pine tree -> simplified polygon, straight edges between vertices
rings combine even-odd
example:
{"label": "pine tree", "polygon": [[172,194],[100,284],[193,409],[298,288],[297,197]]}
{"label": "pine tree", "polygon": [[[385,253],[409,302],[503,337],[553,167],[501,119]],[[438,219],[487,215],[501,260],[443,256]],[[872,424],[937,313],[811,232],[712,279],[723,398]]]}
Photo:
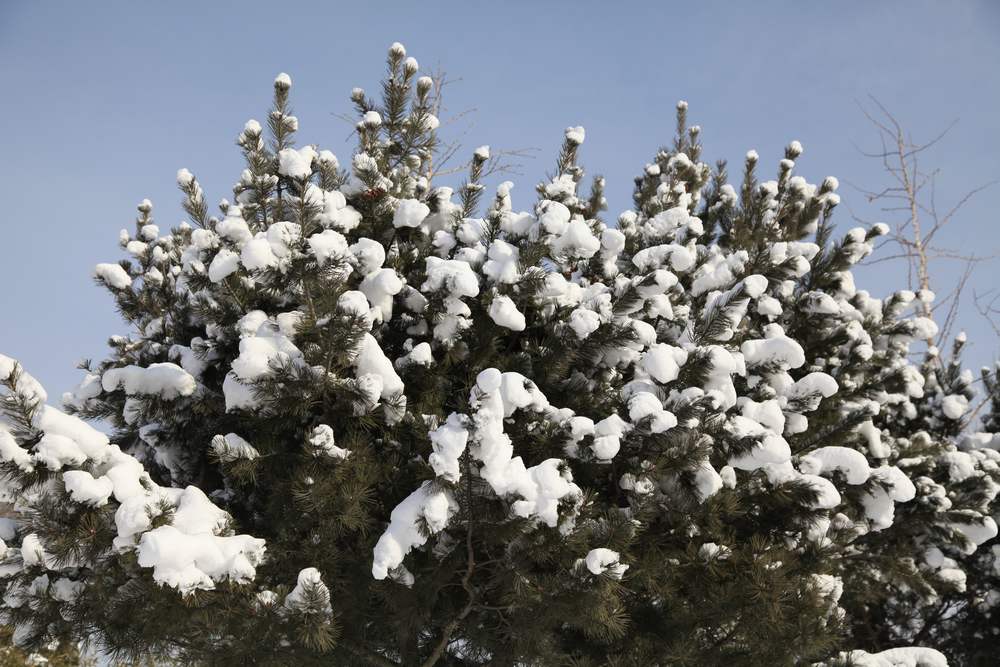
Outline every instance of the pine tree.
{"label": "pine tree", "polygon": [[[678,103],[676,136],[635,179],[634,207],[609,224],[600,176],[584,189],[583,127],[567,127],[552,177],[539,184],[532,211],[515,212],[510,182],[485,195],[489,147],[475,149],[458,188],[430,184],[437,142],[433,81],[394,43],[378,97],[353,90],[358,148],[346,169],[330,151],[297,143],[288,75],[277,76],[268,122],[248,121],[237,141],[247,166],[215,216],[192,172],[177,172],[188,222],[162,233],[146,200],[120,242],[130,258],[94,269],[133,332],[111,340],[107,359],[83,364],[84,379],[58,410],[16,361],[1,356],[0,458],[17,514],[16,530],[5,536],[4,611],[20,645],[36,646],[55,638],[87,638],[123,660],[155,656],[204,664],[579,665],[943,664],[941,637],[902,631],[895,625],[920,579],[953,580],[946,551],[970,554],[997,531],[984,506],[996,495],[987,448],[961,459],[952,444],[970,395],[967,378],[953,368],[932,372],[909,362],[910,343],[934,336],[934,322],[913,314],[914,294],[900,290],[882,301],[855,287],[851,271],[887,230],[881,225],[835,236],[836,178],[814,186],[793,173],[802,145],[789,143],[774,180],[761,181],[757,153],[748,152],[738,185],[728,184],[728,165],[701,163],[700,127],[687,125],[687,103]],[[106,437],[83,420],[103,420],[113,431]],[[944,508],[941,493],[961,501]]]}
{"label": "pine tree", "polygon": [[960,357],[965,341],[964,333],[955,340],[950,358],[945,362],[934,347],[930,347],[918,372],[911,368],[907,392],[891,399],[877,420],[882,437],[888,433],[898,434],[894,439],[892,459],[915,482],[916,498],[900,508],[900,517],[885,531],[859,538],[853,545],[866,567],[853,569],[853,583],[846,583],[843,603],[852,619],[853,641],[880,647],[903,643],[925,643],[941,648],[959,665],[985,664],[964,636],[972,628],[957,620],[981,606],[976,597],[984,593],[979,585],[968,586],[969,581],[989,580],[993,576],[991,543],[996,536],[995,499],[1000,486],[1000,457],[987,440],[962,434],[969,421],[973,374],[961,370]]}
{"label": "pine tree", "polygon": [[904,567],[898,576],[881,578],[878,594],[867,593],[864,606],[855,616],[855,635],[870,635],[872,616],[890,620],[879,628],[882,642],[925,642],[939,647],[958,665],[992,665],[995,661],[995,646],[1000,627],[996,614],[1000,576],[996,531],[989,528],[991,518],[1000,514],[997,497],[1000,486],[1000,457],[994,435],[998,397],[995,370],[983,369],[982,378],[991,409],[982,417],[982,432],[967,432],[975,412],[971,407],[973,374],[960,370],[960,355],[966,339],[963,333],[955,341],[950,359],[945,363],[932,347],[922,366],[923,393],[900,411],[915,431],[907,447],[907,460],[901,463],[917,481],[918,497],[900,527],[887,534],[888,542],[877,545],[879,553],[897,552]]}

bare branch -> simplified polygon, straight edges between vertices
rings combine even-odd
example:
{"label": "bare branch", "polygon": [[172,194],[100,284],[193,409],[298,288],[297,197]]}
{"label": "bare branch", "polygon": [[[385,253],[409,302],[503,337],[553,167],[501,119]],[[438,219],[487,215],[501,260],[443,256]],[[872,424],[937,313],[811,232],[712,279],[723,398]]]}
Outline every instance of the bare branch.
{"label": "bare branch", "polygon": [[[956,321],[963,291],[967,288],[974,268],[982,262],[993,259],[993,255],[967,254],[935,245],[937,234],[950,223],[958,212],[974,196],[997,182],[992,181],[968,191],[943,216],[939,212],[937,198],[937,179],[941,169],[922,167],[922,158],[929,149],[939,144],[958,123],[954,120],[929,141],[921,143],[915,141],[895,116],[876,97],[869,95],[869,101],[874,110],[858,101],[861,112],[877,131],[879,149],[866,151],[858,149],[862,155],[880,161],[884,171],[889,177],[889,184],[880,189],[868,189],[851,185],[871,204],[880,204],[878,211],[897,218],[890,232],[878,246],[896,245],[897,251],[887,256],[870,259],[866,264],[903,260],[907,265],[908,287],[914,290],[932,290],[932,261],[944,260],[964,262],[962,274],[948,294],[932,308],[929,302],[921,300],[917,308],[920,314],[928,317],[945,312],[938,340],[943,341],[950,335]],[[976,303],[984,317],[1000,319],[1000,312],[995,298],[986,306],[977,294]],[[1000,324],[993,327],[1000,332]]]}

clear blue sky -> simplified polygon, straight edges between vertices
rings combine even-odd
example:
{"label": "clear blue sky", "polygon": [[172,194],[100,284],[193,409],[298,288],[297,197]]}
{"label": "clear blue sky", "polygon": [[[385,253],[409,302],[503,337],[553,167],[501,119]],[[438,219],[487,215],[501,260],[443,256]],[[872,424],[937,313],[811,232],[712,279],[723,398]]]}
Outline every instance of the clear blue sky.
{"label": "clear blue sky", "polygon": [[[585,125],[584,165],[607,176],[611,218],[630,204],[631,179],[671,135],[674,101],[688,99],[693,123],[702,124],[706,158],[739,161],[748,148],[758,149],[769,174],[787,141],[798,138],[806,147],[798,171],[814,182],[829,174],[862,184],[885,184],[881,173],[854,148],[875,138],[854,102],[870,93],[881,98],[918,137],[929,137],[957,117],[961,122],[927,160],[942,169],[938,199],[945,204],[972,186],[1000,176],[1000,2],[755,2],[751,3],[503,2],[405,3],[39,2],[0,0],[0,288],[0,351],[18,358],[56,394],[75,385],[77,359],[103,356],[108,335],[124,332],[108,295],[90,282],[94,263],[118,260],[117,230],[131,227],[137,201],[149,197],[160,227],[169,228],[183,219],[174,180],[177,168],[188,167],[199,177],[212,202],[228,196],[242,166],[234,140],[247,118],[265,116],[274,75],[284,70],[293,77],[293,104],[301,123],[300,141],[333,149],[344,163],[350,154],[349,127],[334,115],[348,111],[351,87],[376,88],[387,46],[398,39],[426,70],[439,65],[461,80],[449,90],[452,111],[477,108],[464,144],[540,148],[516,180],[515,207],[528,208],[534,199],[533,185],[552,165],[564,126]],[[952,228],[950,246],[985,253],[1000,252],[999,188],[971,202]],[[970,304],[960,318],[973,344],[967,359],[974,368],[991,361],[1000,344]],[[881,266],[866,270],[857,283],[880,297],[901,283],[902,267]],[[849,208],[865,213],[864,200],[844,186],[840,223],[849,226]],[[993,286],[999,262],[981,268],[973,281],[980,291]],[[945,292],[956,273],[943,264],[936,272],[938,292]]]}

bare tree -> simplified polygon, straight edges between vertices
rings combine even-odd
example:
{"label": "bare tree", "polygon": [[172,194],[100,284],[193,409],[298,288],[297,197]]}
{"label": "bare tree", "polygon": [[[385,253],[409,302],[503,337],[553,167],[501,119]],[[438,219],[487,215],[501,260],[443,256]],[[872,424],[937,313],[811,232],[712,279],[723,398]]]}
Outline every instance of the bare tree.
{"label": "bare tree", "polygon": [[[896,252],[870,260],[870,264],[901,260],[906,263],[909,287],[914,290],[933,291],[932,264],[935,260],[956,261],[963,263],[963,271],[957,282],[932,304],[928,301],[919,301],[917,307],[921,315],[934,318],[940,322],[938,343],[950,337],[961,299],[975,266],[996,256],[962,252],[939,245],[938,237],[971,198],[995,182],[986,183],[969,190],[947,209],[939,209],[936,196],[936,180],[942,170],[923,166],[921,160],[923,153],[943,140],[958,121],[953,122],[931,140],[923,143],[915,141],[893,114],[875,97],[869,95],[872,110],[859,103],[862,112],[877,131],[880,148],[874,151],[860,150],[867,158],[879,159],[890,183],[880,190],[868,190],[855,185],[851,185],[864,195],[869,203],[878,205],[880,212],[896,219],[889,232],[879,247],[892,246]],[[855,220],[868,224],[872,222],[855,215]],[[1000,299],[998,294],[992,303]]]}

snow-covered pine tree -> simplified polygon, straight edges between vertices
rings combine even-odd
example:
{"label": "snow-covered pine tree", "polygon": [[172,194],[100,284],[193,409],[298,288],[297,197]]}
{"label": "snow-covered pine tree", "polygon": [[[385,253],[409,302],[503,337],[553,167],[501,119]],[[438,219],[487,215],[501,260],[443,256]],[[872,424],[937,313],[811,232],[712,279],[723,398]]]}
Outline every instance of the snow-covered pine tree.
{"label": "snow-covered pine tree", "polygon": [[982,431],[968,432],[974,414],[969,401],[974,397],[972,373],[960,370],[960,357],[966,336],[959,334],[947,363],[941,360],[935,348],[930,349],[915,380],[922,388],[909,397],[893,401],[894,406],[883,413],[893,432],[913,434],[897,441],[902,457],[899,464],[916,483],[917,498],[901,510],[902,518],[875,540],[861,539],[857,544],[864,552],[870,570],[854,570],[860,578],[853,589],[863,594],[842,602],[849,608],[855,642],[921,642],[939,647],[958,665],[992,665],[995,661],[995,647],[1000,628],[996,614],[1000,581],[1000,547],[986,517],[1000,515],[1000,454],[998,450],[996,413],[999,397],[995,370],[983,369],[982,378],[990,408],[982,419]]}
{"label": "snow-covered pine tree", "polygon": [[[1000,637],[1000,541],[995,537],[983,543],[976,551],[965,550],[954,554],[958,567],[965,575],[963,584],[939,599],[934,600],[937,604],[934,627],[927,634],[940,643],[957,664],[985,667],[996,661],[996,647]],[[987,410],[982,418],[981,431],[966,434],[959,442],[960,449],[971,454],[982,451],[991,454],[992,466],[982,465],[988,471],[995,482],[1000,486],[1000,457],[997,453],[1000,448],[1000,363],[991,368],[983,368],[981,375],[988,399]],[[993,518],[1000,516],[1000,502],[994,487],[982,503]]]}
{"label": "snow-covered pine tree", "polygon": [[957,616],[975,612],[975,595],[967,587],[967,581],[993,577],[991,562],[985,562],[982,555],[991,553],[990,543],[996,536],[995,501],[1000,485],[1000,455],[989,447],[989,438],[961,435],[969,422],[973,375],[961,369],[960,358],[965,341],[964,333],[955,340],[949,360],[942,360],[936,347],[929,348],[920,367],[899,368],[902,384],[885,384],[880,410],[869,433],[874,447],[890,443],[895,464],[915,483],[915,499],[899,507],[893,526],[855,538],[845,558],[858,561],[843,573],[845,590],[841,602],[850,617],[852,642],[861,645],[887,645],[903,643],[922,643],[941,648],[960,665],[983,664],[969,658],[976,652],[961,637],[965,632],[956,627]]}
{"label": "snow-covered pine tree", "polygon": [[[811,185],[793,172],[803,147],[791,142],[773,180],[760,181],[757,153],[747,153],[738,185],[729,185],[726,165],[701,163],[700,130],[678,104],[676,137],[635,180],[634,209],[605,221],[602,178],[583,190],[582,127],[567,128],[553,178],[540,184],[531,211],[515,211],[510,182],[485,197],[486,145],[473,152],[466,181],[454,189],[428,180],[437,144],[433,81],[394,43],[378,100],[356,88],[358,150],[345,170],[330,151],[294,143],[299,121],[290,113],[290,77],[279,75],[266,125],[249,120],[238,140],[247,166],[216,217],[190,171],[177,173],[188,221],[166,233],[155,224],[148,200],[120,242],[131,258],[94,270],[134,332],[111,339],[108,359],[84,366],[85,378],[58,410],[17,362],[0,356],[3,392],[0,456],[18,519],[5,528],[4,612],[20,643],[32,647],[56,637],[89,638],[117,656],[156,655],[210,664],[575,665],[945,664],[934,648],[907,648],[894,627],[861,634],[852,615],[885,626],[864,596],[874,587],[883,607],[895,602],[901,570],[933,567],[927,550],[970,549],[997,532],[988,515],[963,518],[967,533],[937,515],[908,527],[893,519],[943,493],[996,494],[983,476],[927,475],[913,454],[934,417],[900,407],[919,396],[921,369],[908,362],[909,342],[933,336],[934,322],[912,315],[913,294],[899,291],[882,301],[855,287],[850,268],[870,253],[882,226],[834,235],[837,179]],[[84,419],[108,422],[110,437],[88,426]]]}

